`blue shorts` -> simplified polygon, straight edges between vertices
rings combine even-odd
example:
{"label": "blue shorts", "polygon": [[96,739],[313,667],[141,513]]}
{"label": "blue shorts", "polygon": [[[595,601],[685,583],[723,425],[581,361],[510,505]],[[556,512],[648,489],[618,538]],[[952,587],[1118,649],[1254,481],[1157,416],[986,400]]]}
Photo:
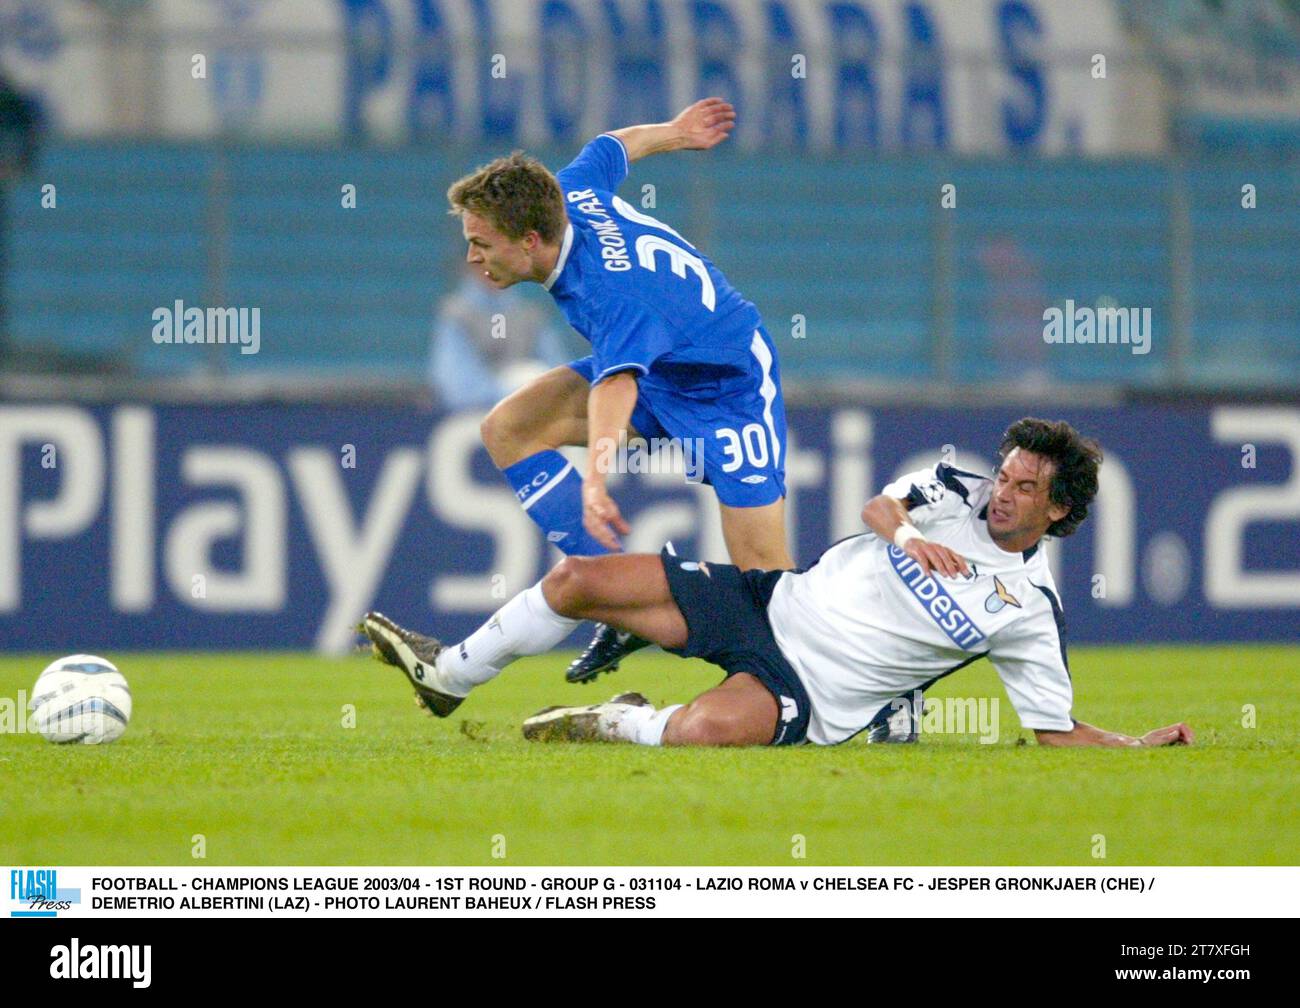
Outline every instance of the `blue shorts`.
{"label": "blue shorts", "polygon": [[785,571],[741,570],[733,565],[708,563],[677,557],[665,550],[660,553],[670,591],[689,629],[687,641],[682,649],[665,649],[683,657],[698,657],[722,667],[728,676],[742,672],[755,676],[775,697],[780,711],[771,745],[791,745],[805,742],[811,710],[805,687],[775,641],[766,612],[775,585]]}
{"label": "blue shorts", "polygon": [[[632,427],[645,439],[673,438],[683,446],[688,478],[712,485],[720,502],[732,507],[757,507],[773,503],[785,496],[786,423],[778,365],[765,334],[760,337],[766,350],[765,359],[755,359],[752,374],[673,384],[654,374],[638,379],[638,399],[631,418]],[[594,358],[587,356],[568,365],[590,382],[595,374]]]}

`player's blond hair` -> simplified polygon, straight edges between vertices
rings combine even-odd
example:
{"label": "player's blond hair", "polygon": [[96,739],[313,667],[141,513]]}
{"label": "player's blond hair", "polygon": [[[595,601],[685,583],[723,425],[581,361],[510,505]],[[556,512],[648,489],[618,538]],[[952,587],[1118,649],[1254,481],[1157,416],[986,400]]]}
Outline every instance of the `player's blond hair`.
{"label": "player's blond hair", "polygon": [[516,150],[507,156],[498,158],[454,182],[447,191],[450,213],[458,216],[468,211],[482,216],[498,230],[512,239],[519,239],[533,230],[548,244],[557,243],[563,234],[567,221],[561,189],[556,177],[536,159]]}

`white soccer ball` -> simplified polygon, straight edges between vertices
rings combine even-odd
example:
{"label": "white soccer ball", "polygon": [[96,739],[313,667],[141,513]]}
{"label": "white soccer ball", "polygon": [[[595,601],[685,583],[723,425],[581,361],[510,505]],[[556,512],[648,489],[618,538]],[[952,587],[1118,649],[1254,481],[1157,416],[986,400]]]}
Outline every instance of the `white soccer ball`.
{"label": "white soccer ball", "polygon": [[115,741],[125,732],[132,710],[131,692],[125,678],[111,662],[94,655],[78,654],[62,658],[48,665],[36,682],[28,705],[31,725],[50,742],[96,744]]}

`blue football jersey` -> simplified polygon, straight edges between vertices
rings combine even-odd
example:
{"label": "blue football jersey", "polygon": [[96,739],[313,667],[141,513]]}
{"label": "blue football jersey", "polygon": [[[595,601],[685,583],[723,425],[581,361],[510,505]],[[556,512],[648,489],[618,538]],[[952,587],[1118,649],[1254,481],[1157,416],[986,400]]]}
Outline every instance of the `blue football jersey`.
{"label": "blue football jersey", "polygon": [[555,270],[544,284],[574,329],[592,343],[594,359],[593,382],[623,370],[635,371],[652,383],[682,388],[698,382],[716,382],[755,373],[753,342],[762,320],[755,306],[740,295],[708,258],[670,226],[632,207],[614,193],[629,171],[626,149],[617,138],[604,133],[588,143],[575,160],[557,174],[569,219]]}

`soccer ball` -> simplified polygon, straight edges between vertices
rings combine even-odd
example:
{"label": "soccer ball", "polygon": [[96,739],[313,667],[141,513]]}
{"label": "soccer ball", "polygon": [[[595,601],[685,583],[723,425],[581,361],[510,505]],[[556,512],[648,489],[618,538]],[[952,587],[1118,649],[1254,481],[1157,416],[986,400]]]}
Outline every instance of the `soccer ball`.
{"label": "soccer ball", "polygon": [[115,741],[125,732],[132,710],[131,694],[126,680],[112,663],[98,656],[78,654],[59,659],[46,667],[36,682],[29,705],[30,722],[43,737],[51,742],[96,744]]}

